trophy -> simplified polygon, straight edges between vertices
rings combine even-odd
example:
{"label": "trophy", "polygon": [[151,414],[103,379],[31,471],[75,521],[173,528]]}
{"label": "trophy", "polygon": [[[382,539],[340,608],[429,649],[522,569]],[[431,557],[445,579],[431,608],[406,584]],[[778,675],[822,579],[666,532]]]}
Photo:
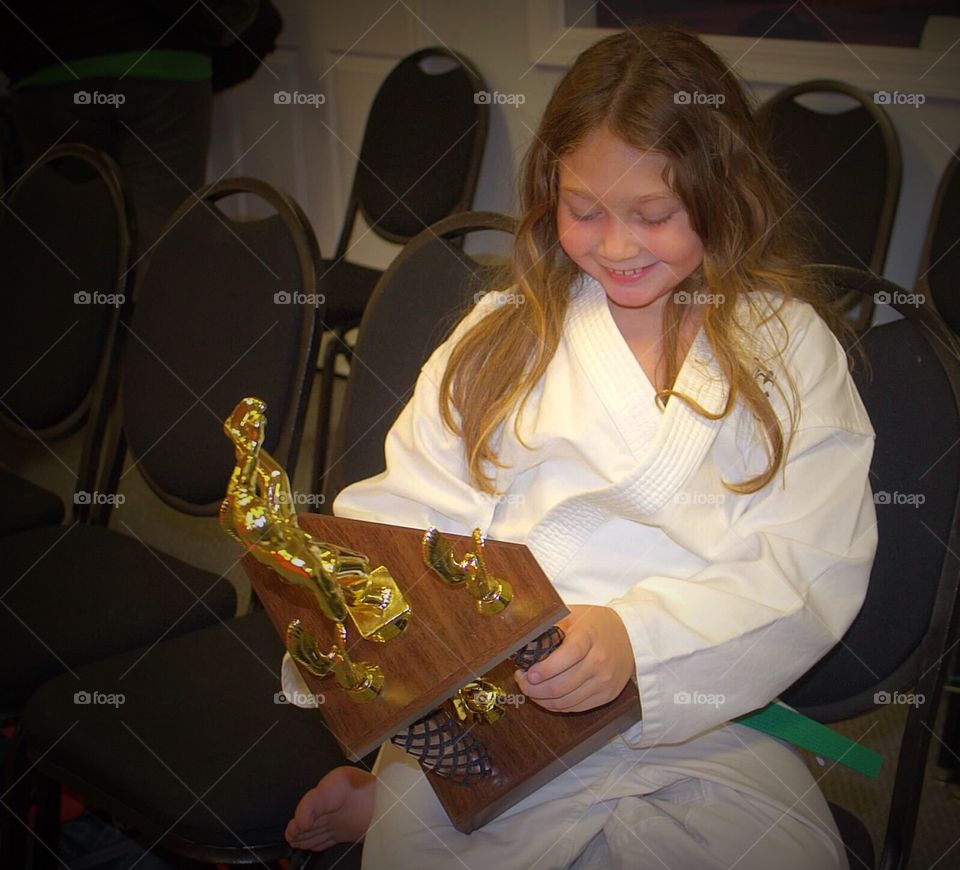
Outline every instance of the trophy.
{"label": "trophy", "polygon": [[287,474],[263,448],[267,409],[260,399],[245,398],[225,421],[224,430],[235,446],[236,463],[220,513],[222,527],[248,550],[242,560],[252,585],[310,690],[320,700],[320,714],[347,757],[356,761],[389,739],[417,758],[455,827],[469,834],[636,722],[641,714],[639,696],[633,681],[610,703],[582,713],[553,713],[524,698],[513,677],[517,668],[526,669],[550,654],[564,639],[556,622],[569,613],[528,549],[520,544],[485,540],[479,529],[469,537],[313,514],[297,515]]}

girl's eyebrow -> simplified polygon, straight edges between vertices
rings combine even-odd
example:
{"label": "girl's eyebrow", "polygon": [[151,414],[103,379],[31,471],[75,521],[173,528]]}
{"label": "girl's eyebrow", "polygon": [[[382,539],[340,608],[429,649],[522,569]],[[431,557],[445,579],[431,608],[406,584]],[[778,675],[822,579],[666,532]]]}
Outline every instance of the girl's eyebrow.
{"label": "girl's eyebrow", "polygon": [[[598,202],[599,198],[587,191],[567,185],[565,185],[560,188],[562,192],[570,194],[578,198],[592,202]],[[675,198],[674,194],[667,192],[660,192],[634,197],[631,201],[634,203],[639,203],[651,201],[659,199],[668,199]]]}

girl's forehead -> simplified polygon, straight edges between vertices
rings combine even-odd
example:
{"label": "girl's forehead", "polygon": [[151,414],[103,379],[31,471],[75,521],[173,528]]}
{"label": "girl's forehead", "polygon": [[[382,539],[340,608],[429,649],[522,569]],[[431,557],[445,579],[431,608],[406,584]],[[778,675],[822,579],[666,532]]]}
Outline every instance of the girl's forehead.
{"label": "girl's forehead", "polygon": [[666,155],[651,149],[638,149],[616,136],[604,127],[590,135],[575,148],[561,156],[558,165],[560,190],[575,195],[579,193],[598,198],[616,197],[639,198],[674,195],[668,182],[670,163]]}

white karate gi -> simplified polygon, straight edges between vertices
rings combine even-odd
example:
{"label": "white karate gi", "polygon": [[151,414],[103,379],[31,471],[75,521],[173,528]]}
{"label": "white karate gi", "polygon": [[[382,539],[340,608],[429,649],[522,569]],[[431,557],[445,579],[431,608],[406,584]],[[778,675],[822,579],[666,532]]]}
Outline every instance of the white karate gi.
{"label": "white karate gi", "polygon": [[[470,486],[460,441],[443,426],[438,414],[437,391],[452,342],[494,302],[485,299],[423,368],[414,395],[386,438],[386,472],[345,489],[334,505],[336,515],[465,534],[480,526],[490,538],[526,543],[567,603],[609,605],[621,615],[632,643],[644,720],[471,836],[455,831],[415,762],[389,744],[380,752],[374,821],[364,846],[364,868],[664,867],[812,868],[846,867],[846,856],[824,800],[799,756],[776,740],[728,721],[768,703],[826,653],[843,634],[863,602],[876,545],[875,513],[868,477],[874,434],[837,341],[809,305],[792,302],[781,311],[790,336],[784,358],[800,392],[801,414],[784,471],[759,492],[740,496],[722,487],[763,470],[767,457],[742,406],[720,421],[706,419],[675,397],[660,411],[651,385],[613,321],[601,285],[586,277],[576,286],[562,341],[522,418],[523,447],[514,437],[511,418],[501,435],[497,498],[479,494]],[[674,387],[712,411],[722,410],[727,390],[702,330],[691,347]],[[786,432],[786,380],[767,354],[776,333],[760,327],[754,333],[758,363]],[[295,669],[285,669],[287,689],[296,690]]]}

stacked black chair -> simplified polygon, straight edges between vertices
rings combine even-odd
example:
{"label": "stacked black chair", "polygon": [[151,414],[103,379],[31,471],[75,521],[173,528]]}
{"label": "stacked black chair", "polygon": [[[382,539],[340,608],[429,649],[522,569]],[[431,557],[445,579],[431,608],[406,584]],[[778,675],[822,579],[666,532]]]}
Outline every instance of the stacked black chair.
{"label": "stacked black chair", "polygon": [[[66,676],[48,682],[33,697],[22,718],[24,749],[42,774],[66,785],[137,832],[144,845],[199,861],[235,864],[273,861],[291,853],[282,836],[299,798],[328,770],[346,762],[318,713],[279,702],[279,666],[284,648],[263,610],[156,646],[136,667],[136,682],[124,689],[121,677],[142,653],[136,651],[77,670],[82,683],[106,693],[124,691],[127,700],[119,710],[104,706],[86,708],[79,726],[63,734],[79,716],[71,699],[78,683]],[[511,234],[512,222],[501,215],[465,213],[434,224],[408,244],[380,280],[361,324],[337,445],[346,445],[325,488],[328,505],[336,494],[333,489],[384,469],[383,437],[412,390],[422,364],[473,301],[491,267],[480,265],[457,245],[466,234],[490,230]],[[343,869],[359,866],[360,849],[348,844],[322,853],[319,865]],[[418,317],[400,335],[396,331],[397,318],[414,292],[418,299]]]}
{"label": "stacked black chair", "polygon": [[[774,95],[757,109],[757,118],[767,126],[773,160],[796,198],[810,231],[813,262],[841,265],[866,270],[878,276],[883,271],[900,189],[902,165],[899,143],[891,121],[873,97],[853,86],[834,80],[813,80],[792,86]],[[856,100],[859,105],[836,114],[814,111],[796,101],[804,95],[840,95]],[[852,294],[837,302],[848,312],[859,306],[854,318],[855,329],[862,332],[872,320],[873,299]]]}
{"label": "stacked black chair", "polygon": [[484,96],[484,82],[467,61],[447,49],[431,46],[402,59],[379,87],[368,117],[341,233],[333,258],[325,263],[328,292],[325,325],[332,337],[324,353],[315,462],[318,473],[326,461],[336,357],[350,355],[343,334],[358,325],[381,272],[349,261],[350,243],[358,213],[374,233],[391,243],[404,244],[428,226],[447,216],[468,209],[473,199],[487,135],[489,95]]}
{"label": "stacked black chair", "polygon": [[960,153],[954,153],[951,157],[939,184],[928,225],[916,282],[916,290],[932,300],[937,310],[954,333],[960,335],[960,225],[960,175],[957,171],[957,166],[960,161]]}
{"label": "stacked black chair", "polygon": [[903,318],[868,330],[860,343],[869,361],[869,372],[857,357],[854,376],[877,436],[870,477],[877,514],[879,543],[865,604],[839,644],[782,696],[787,703],[823,723],[835,722],[875,710],[883,698],[914,694],[919,703],[910,707],[902,739],[880,863],[875,863],[872,840],[861,821],[846,809],[830,805],[849,851],[851,868],[905,868],[915,829],[927,755],[947,665],[944,660],[956,615],[960,574],[960,513],[960,456],[953,447],[960,436],[960,366],[950,348],[948,330],[932,308],[914,305],[904,289],[860,270],[819,265],[814,271],[841,292],[855,292],[888,302]]}
{"label": "stacked black chair", "polygon": [[[106,527],[126,458],[165,504],[191,516],[216,516],[234,463],[232,446],[222,431],[223,421],[241,398],[254,394],[268,401],[271,424],[265,446],[293,472],[317,353],[320,316],[319,252],[306,216],[290,198],[268,185],[248,178],[217,182],[186,201],[171,218],[137,285],[134,314],[123,328],[117,412],[98,404],[94,422],[109,432],[92,500],[91,522],[24,532],[0,538],[0,597],[0,708],[15,714],[42,682],[64,671],[72,717],[82,723],[95,722],[99,708],[92,693],[108,692],[104,683],[86,681],[86,665],[138,647],[115,688],[135,699],[134,685],[152,693],[161,689],[152,681],[177,677],[150,671],[150,651],[159,641],[234,618],[237,607],[236,590],[222,577],[161,552],[132,535],[117,507],[115,528]],[[252,195],[273,208],[274,215],[254,221],[232,220],[217,204],[234,193]],[[87,738],[116,759],[121,748],[78,724],[63,748]],[[1,866],[23,866],[22,843],[5,831]],[[178,704],[166,726],[188,734],[193,712]],[[10,760],[10,782],[17,781],[26,762],[21,740]],[[24,814],[27,778],[8,800],[16,813]],[[19,833],[23,826],[5,813],[5,826]]]}
{"label": "stacked black chair", "polygon": [[[87,418],[93,396],[111,388],[109,377],[114,361],[117,330],[127,308],[132,229],[117,166],[110,157],[85,145],[70,144],[54,147],[6,192],[0,208],[0,257],[4,270],[5,309],[0,322],[0,423],[9,436],[45,444],[62,465],[72,488],[88,489],[97,451],[87,451],[88,465],[77,469],[58,455],[56,443],[79,431]],[[0,464],[0,535],[62,523],[65,513],[61,497]],[[103,432],[88,431],[87,442],[96,446]],[[73,505],[73,517],[85,513],[86,505]]]}

